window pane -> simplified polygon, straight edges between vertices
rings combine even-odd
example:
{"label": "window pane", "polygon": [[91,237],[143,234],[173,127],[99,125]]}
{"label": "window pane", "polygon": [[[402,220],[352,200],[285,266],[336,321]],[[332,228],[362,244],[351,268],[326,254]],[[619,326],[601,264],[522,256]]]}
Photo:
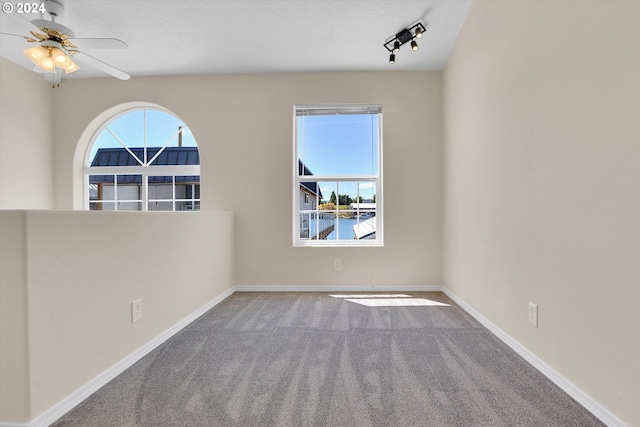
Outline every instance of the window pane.
{"label": "window pane", "polygon": [[90,175],[89,178],[89,197],[90,201],[97,200],[114,200],[115,196],[114,186],[114,182],[115,178],[114,175]]}
{"label": "window pane", "polygon": [[335,229],[337,221],[336,216],[337,213],[335,211],[331,212],[324,211],[319,213],[315,227],[314,231],[317,230],[318,234],[317,238],[321,240],[334,240]]}
{"label": "window pane", "polygon": [[359,202],[370,203],[375,203],[376,199],[376,183],[373,179],[369,181],[358,181],[358,193],[360,198]]}
{"label": "window pane", "polygon": [[335,226],[336,216],[336,211],[331,212],[305,212],[300,214],[300,228],[299,233],[300,239],[310,240],[325,239],[333,232]]}
{"label": "window pane", "polygon": [[148,194],[150,200],[169,200],[173,199],[173,186],[170,184],[151,184],[150,182],[148,189],[149,193]]}
{"label": "window pane", "polygon": [[149,202],[148,203],[148,210],[151,211],[173,211],[173,202],[171,201],[151,201]]}
{"label": "window pane", "polygon": [[307,213],[299,213],[299,238],[306,240],[310,238],[311,213],[305,212]]}
{"label": "window pane", "polygon": [[118,202],[117,206],[117,210],[120,211],[138,211],[142,210],[142,203],[140,202]]}
{"label": "window pane", "polygon": [[176,201],[176,210],[179,211],[193,211],[200,210],[200,202],[198,201]]}
{"label": "window pane", "polygon": [[338,191],[337,182],[333,181],[317,181],[317,189],[319,193],[319,210],[336,210],[338,201],[337,197]]}
{"label": "window pane", "polygon": [[[144,137],[144,114],[143,110],[137,110],[121,115],[106,125],[96,138],[92,146],[89,160],[89,164],[93,164],[96,155],[99,149],[113,149],[124,150],[123,144],[127,147],[143,147]],[[108,166],[103,159],[101,166]],[[98,167],[98,164],[93,165]]]}
{"label": "window pane", "polygon": [[199,189],[200,187],[199,180],[199,176],[176,176],[176,199],[199,199],[200,195]]}
{"label": "window pane", "polygon": [[339,209],[346,211],[352,209],[351,204],[359,201],[359,190],[357,181],[352,181],[344,182],[338,182],[338,201]]}
{"label": "window pane", "polygon": [[117,200],[141,200],[141,189],[142,175],[117,175]]}
{"label": "window pane", "polygon": [[115,202],[90,202],[90,210],[95,210],[114,211],[115,209]]}
{"label": "window pane", "polygon": [[[107,127],[111,132],[117,138],[128,147],[143,147],[144,141],[144,110],[135,110],[120,116],[108,124]],[[114,147],[120,147],[123,145],[119,144],[118,145],[114,145]]]}
{"label": "window pane", "polygon": [[187,188],[187,198],[201,199],[200,198],[200,184],[198,183],[199,184],[194,184]]}
{"label": "window pane", "polygon": [[148,176],[148,196],[149,200],[173,200],[173,176]]}
{"label": "window pane", "polygon": [[157,110],[146,110],[147,128],[147,147],[160,147],[164,146],[169,142],[168,146],[173,147],[178,147],[180,139],[178,133],[179,129],[182,128],[182,147],[196,147],[197,145],[188,127],[180,120],[176,117],[163,111]]}
{"label": "window pane", "polygon": [[297,116],[298,152],[299,158],[305,167],[299,171],[299,175],[332,176],[362,176],[378,174],[378,114],[364,114],[360,115],[348,114],[349,115]]}
{"label": "window pane", "polygon": [[355,239],[366,240],[375,239],[376,235],[376,218],[374,212],[368,212],[370,213],[361,214],[356,221],[352,226],[352,232]]}
{"label": "window pane", "polygon": [[181,185],[194,184],[199,185],[200,181],[200,177],[197,175],[193,175],[189,176],[176,176],[176,184],[183,184]]}

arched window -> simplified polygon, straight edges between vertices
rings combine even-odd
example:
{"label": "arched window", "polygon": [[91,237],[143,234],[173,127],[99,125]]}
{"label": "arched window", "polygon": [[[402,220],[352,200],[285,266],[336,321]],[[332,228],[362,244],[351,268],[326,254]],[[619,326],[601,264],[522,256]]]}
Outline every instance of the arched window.
{"label": "arched window", "polygon": [[200,209],[200,161],[198,148],[195,140],[188,127],[178,118],[169,112],[157,109],[145,108],[127,111],[114,117],[98,129],[88,151],[85,166],[85,208],[91,210],[122,211],[187,211]]}

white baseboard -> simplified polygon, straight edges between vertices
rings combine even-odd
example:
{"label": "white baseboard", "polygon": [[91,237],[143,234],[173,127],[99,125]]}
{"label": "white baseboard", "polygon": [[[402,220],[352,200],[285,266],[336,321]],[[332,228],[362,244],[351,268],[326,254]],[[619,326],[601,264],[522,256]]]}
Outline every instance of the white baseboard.
{"label": "white baseboard", "polygon": [[606,425],[610,427],[629,427],[629,426],[584,392],[552,368],[541,359],[503,331],[445,287],[441,287],[441,291],[484,326],[507,345],[565,392]]}
{"label": "white baseboard", "polygon": [[0,424],[0,427],[45,427],[50,425],[68,412],[99,389],[170,338],[178,332],[235,292],[235,289],[232,287],[171,327],[86,384],[40,415],[27,424],[22,425],[8,424]]}
{"label": "white baseboard", "polygon": [[424,292],[441,291],[549,379],[609,427],[630,427],[588,395],[503,331],[445,287],[436,286],[302,286],[238,285],[229,289],[146,344],[109,369],[27,424],[16,424],[0,423],[0,427],[47,427],[68,412],[96,391],[182,329],[235,292],[369,292],[374,291],[391,292]]}
{"label": "white baseboard", "polygon": [[426,292],[441,291],[443,287],[437,286],[349,286],[342,286],[338,285],[324,286],[285,286],[263,285],[236,285],[234,289],[238,292],[373,292],[409,292],[413,291],[418,292]]}

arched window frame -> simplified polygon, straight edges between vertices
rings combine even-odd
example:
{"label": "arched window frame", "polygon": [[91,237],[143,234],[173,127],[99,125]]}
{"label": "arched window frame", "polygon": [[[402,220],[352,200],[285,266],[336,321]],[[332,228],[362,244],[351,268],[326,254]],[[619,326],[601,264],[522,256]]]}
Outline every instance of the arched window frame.
{"label": "arched window frame", "polygon": [[[183,120],[168,110],[154,106],[145,105],[125,109],[111,116],[97,128],[93,135],[85,153],[83,165],[84,210],[91,210],[91,204],[97,204],[104,205],[113,203],[113,209],[107,210],[131,210],[144,211],[153,210],[176,211],[177,201],[183,208],[186,200],[192,206],[192,210],[199,210],[200,204],[199,190],[192,190],[191,199],[176,199],[176,177],[197,176],[199,181],[200,171],[200,165],[173,165],[151,166],[157,157],[175,140],[180,132],[179,130],[160,148],[158,152],[148,158],[148,150],[158,147],[147,147],[146,130],[147,123],[146,112],[151,110],[161,112],[172,116],[182,123],[183,131],[188,128]],[[91,152],[99,137],[105,129],[111,133],[126,151],[135,158],[139,164],[135,166],[91,166]],[[124,116],[139,111],[144,111],[144,119],[143,158],[141,159],[132,152],[132,148],[122,141],[108,129],[109,124]],[[114,200],[91,200],[90,191],[90,179],[91,175],[112,175],[114,179]],[[139,198],[132,200],[119,200],[117,195],[118,177],[136,175],[141,177]],[[172,184],[173,193],[171,199],[154,200],[149,197],[149,177],[173,177]],[[159,202],[165,206],[170,202],[173,209],[149,209],[150,202]],[[138,203],[141,209],[117,209],[121,203]]]}

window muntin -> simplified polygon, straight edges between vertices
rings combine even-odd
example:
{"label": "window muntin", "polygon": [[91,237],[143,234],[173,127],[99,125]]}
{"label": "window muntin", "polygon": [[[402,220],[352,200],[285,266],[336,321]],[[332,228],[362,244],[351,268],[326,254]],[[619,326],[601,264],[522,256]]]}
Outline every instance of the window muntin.
{"label": "window muntin", "polygon": [[[382,197],[382,114],[380,105],[342,105],[338,106],[295,106],[294,177],[294,246],[383,246]],[[311,198],[311,203],[306,203],[307,197]]]}
{"label": "window muntin", "polygon": [[90,210],[200,210],[200,165],[199,152],[195,140],[188,127],[179,119],[166,111],[146,108],[128,111],[115,117],[99,129],[90,148],[85,169],[86,202],[85,207]]}
{"label": "window muntin", "polygon": [[149,177],[148,210],[171,210],[175,211],[200,210],[200,189],[198,176],[154,176]]}

